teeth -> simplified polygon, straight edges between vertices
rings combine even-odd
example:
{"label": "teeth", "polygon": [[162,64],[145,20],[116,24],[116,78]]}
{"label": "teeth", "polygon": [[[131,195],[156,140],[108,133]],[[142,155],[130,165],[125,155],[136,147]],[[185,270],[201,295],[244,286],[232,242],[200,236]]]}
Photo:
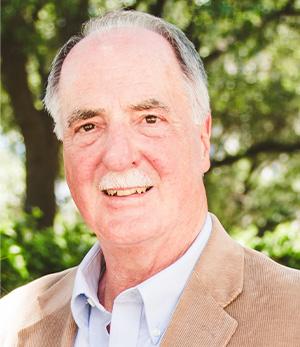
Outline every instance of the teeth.
{"label": "teeth", "polygon": [[112,196],[115,195],[116,195],[117,191],[115,190],[107,190],[107,194]]}
{"label": "teeth", "polygon": [[137,193],[142,194],[140,193],[145,193],[146,191],[146,187],[142,188],[138,188],[136,189]]}
{"label": "teeth", "polygon": [[136,189],[125,189],[123,190],[117,190],[117,194],[115,195],[120,196],[126,196],[131,195],[136,193]]}
{"label": "teeth", "polygon": [[141,194],[146,192],[147,188],[148,187],[140,187],[138,188],[123,189],[121,190],[109,189],[105,191],[109,196],[126,196],[136,194],[136,193]]}

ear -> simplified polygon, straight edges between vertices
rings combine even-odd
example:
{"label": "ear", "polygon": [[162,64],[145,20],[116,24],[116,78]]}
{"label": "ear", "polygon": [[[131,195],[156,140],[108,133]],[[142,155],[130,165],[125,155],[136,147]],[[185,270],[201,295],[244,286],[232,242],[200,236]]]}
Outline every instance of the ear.
{"label": "ear", "polygon": [[202,145],[201,160],[201,165],[204,173],[208,171],[210,167],[210,143],[211,129],[212,121],[211,114],[208,114],[204,120],[201,126],[201,130],[200,136]]}

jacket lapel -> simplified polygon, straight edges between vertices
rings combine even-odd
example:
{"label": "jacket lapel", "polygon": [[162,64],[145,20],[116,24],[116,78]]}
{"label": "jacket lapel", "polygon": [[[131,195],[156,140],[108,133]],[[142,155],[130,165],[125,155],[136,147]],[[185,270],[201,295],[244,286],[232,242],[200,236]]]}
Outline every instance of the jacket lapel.
{"label": "jacket lapel", "polygon": [[40,318],[35,321],[29,321],[27,326],[19,332],[18,341],[18,347],[41,347],[57,347],[61,346],[65,347],[69,347],[73,346],[77,327],[72,317],[70,306],[70,301],[73,288],[76,269],[72,269],[69,273],[53,286],[42,294],[38,299],[38,310],[40,310]]}
{"label": "jacket lapel", "polygon": [[230,304],[242,291],[243,281],[244,252],[242,247],[229,237],[215,216],[212,216],[213,226],[212,233],[208,242],[189,280],[175,311],[170,324],[162,340],[161,347],[191,347],[195,346],[212,347],[219,347],[226,346],[237,328],[238,324],[225,310],[226,306]]}

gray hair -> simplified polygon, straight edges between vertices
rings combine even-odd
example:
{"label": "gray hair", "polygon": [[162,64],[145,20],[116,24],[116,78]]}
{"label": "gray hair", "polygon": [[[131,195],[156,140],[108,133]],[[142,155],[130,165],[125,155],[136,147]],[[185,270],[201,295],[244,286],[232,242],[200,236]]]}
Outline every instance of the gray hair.
{"label": "gray hair", "polygon": [[119,10],[108,13],[101,17],[93,18],[83,25],[82,33],[80,35],[71,37],[59,51],[53,61],[48,79],[48,83],[44,100],[46,108],[53,118],[55,123],[54,131],[59,139],[62,139],[63,131],[62,120],[60,116],[60,107],[58,93],[60,75],[63,63],[66,57],[71,50],[77,43],[90,34],[96,32],[104,32],[114,28],[129,27],[135,27],[147,29],[159,34],[169,42],[175,54],[184,76],[189,95],[191,96],[191,104],[193,120],[196,124],[200,124],[210,112],[209,97],[207,87],[207,79],[203,64],[193,44],[180,29],[162,19],[143,12]]}

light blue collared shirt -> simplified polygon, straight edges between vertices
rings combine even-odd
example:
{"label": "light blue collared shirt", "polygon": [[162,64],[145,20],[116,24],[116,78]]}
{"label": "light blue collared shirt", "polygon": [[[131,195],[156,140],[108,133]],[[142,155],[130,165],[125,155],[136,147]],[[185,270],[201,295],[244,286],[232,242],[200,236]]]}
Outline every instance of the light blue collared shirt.
{"label": "light blue collared shirt", "polygon": [[[72,313],[78,329],[74,347],[158,347],[167,328],[180,297],[191,273],[210,236],[212,225],[211,218],[208,214],[200,233],[184,255],[175,262],[166,268],[135,287],[125,290],[115,298],[112,312],[107,311],[100,303],[97,296],[99,279],[100,280],[102,256],[100,247],[97,242],[87,254],[80,264],[76,275],[71,304]],[[110,334],[106,329],[110,323]]]}

